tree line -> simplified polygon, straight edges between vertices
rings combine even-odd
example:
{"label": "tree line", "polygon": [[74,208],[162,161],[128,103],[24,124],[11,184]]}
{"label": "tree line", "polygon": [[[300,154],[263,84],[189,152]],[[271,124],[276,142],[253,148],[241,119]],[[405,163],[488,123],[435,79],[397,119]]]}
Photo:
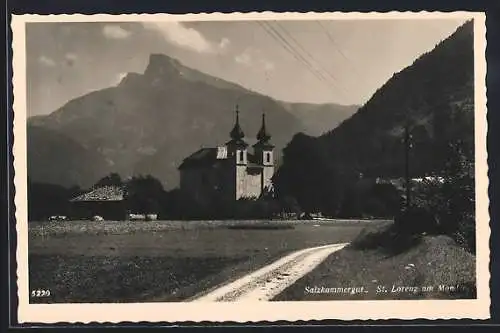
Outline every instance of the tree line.
{"label": "tree line", "polygon": [[[404,211],[405,196],[402,190],[389,183],[377,183],[374,178],[367,178],[353,171],[340,170],[317,145],[311,138],[303,134],[298,134],[284,150],[284,164],[278,169],[273,178],[274,192],[265,192],[260,198],[246,198],[236,201],[217,202],[207,205],[201,204],[178,189],[166,191],[159,180],[151,176],[137,176],[125,181],[115,172],[98,180],[92,188],[107,186],[117,186],[123,188],[125,204],[128,210],[135,213],[157,213],[161,219],[266,219],[305,215],[306,218],[318,213],[326,217],[339,218],[393,218],[398,219]],[[408,231],[414,229],[420,232],[433,232],[450,234],[470,249],[475,248],[474,179],[474,164],[468,157],[471,153],[464,150],[470,148],[459,140],[448,146],[445,166],[440,174],[441,180],[431,179],[412,186],[412,210],[419,216],[418,220],[404,226]],[[54,215],[71,215],[70,199],[87,191],[77,187],[67,188],[56,185],[29,182],[28,191],[29,220],[42,220]]]}
{"label": "tree line", "polygon": [[298,216],[302,211],[294,198],[288,197],[283,200],[279,200],[268,190],[260,198],[243,198],[239,200],[215,202],[202,204],[177,188],[167,191],[159,180],[149,175],[143,176],[135,176],[125,181],[118,173],[112,173],[97,181],[90,189],[82,189],[76,186],[68,188],[59,185],[28,182],[29,221],[45,220],[52,216],[72,216],[72,206],[70,200],[84,193],[106,186],[113,186],[121,189],[123,194],[123,200],[126,211],[136,214],[158,214],[158,219],[178,219],[182,220],[207,219],[268,219],[277,217],[281,214]]}

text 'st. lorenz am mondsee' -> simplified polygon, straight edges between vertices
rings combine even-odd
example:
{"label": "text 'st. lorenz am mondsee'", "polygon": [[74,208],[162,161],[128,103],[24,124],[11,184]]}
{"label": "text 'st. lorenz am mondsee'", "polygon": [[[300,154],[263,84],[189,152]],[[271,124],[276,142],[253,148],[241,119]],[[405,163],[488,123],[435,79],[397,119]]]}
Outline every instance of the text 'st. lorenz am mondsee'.
{"label": "text 'st. lorenz am mondsee'", "polygon": [[[460,289],[460,285],[447,286],[449,285],[439,285],[435,286],[431,285],[427,286],[408,286],[392,285],[388,286],[384,285],[377,285],[374,290],[376,294],[384,294],[388,293],[395,294],[414,294],[436,292],[455,292]],[[337,287],[315,286],[305,286],[304,292],[310,294],[348,294],[352,295],[365,293],[369,293],[371,289],[364,286],[346,287]]]}

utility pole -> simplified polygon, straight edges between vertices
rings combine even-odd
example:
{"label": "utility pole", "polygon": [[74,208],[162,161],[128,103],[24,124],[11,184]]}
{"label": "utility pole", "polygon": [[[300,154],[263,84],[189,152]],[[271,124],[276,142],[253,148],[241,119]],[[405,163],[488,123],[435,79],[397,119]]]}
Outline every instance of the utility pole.
{"label": "utility pole", "polygon": [[412,146],[411,140],[412,136],[411,137],[408,121],[405,126],[404,136],[405,162],[405,178],[406,200],[406,211],[408,211],[410,207],[411,203],[411,184],[409,164],[410,154],[410,150]]}

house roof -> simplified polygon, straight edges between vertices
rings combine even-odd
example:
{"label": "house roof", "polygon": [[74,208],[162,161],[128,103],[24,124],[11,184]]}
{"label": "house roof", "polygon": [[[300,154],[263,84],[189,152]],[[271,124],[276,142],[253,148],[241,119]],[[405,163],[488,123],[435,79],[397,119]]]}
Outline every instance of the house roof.
{"label": "house roof", "polygon": [[78,202],[99,201],[122,201],[124,198],[124,189],[119,186],[103,186],[78,196],[70,200],[72,202]]}

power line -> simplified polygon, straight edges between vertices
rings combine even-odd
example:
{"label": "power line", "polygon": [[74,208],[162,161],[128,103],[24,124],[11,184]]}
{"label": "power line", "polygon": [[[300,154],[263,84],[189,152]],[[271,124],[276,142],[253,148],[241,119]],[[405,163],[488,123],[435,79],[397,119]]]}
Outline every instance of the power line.
{"label": "power line", "polygon": [[282,39],[281,39],[267,26],[263,24],[265,23],[258,21],[257,22],[267,34],[271,37],[286,51],[290,54],[300,63],[305,66],[305,68],[319,80],[328,83],[324,78],[320,76],[312,69],[310,65],[298,56],[294,51],[287,43],[287,42]]}
{"label": "power line", "polygon": [[319,76],[320,76],[323,81],[328,84],[331,85],[326,76],[324,76],[322,72],[316,69],[314,65],[299,52],[286,38],[269,23],[265,21],[264,25],[265,23],[271,30],[282,42],[286,44],[293,54],[295,54],[299,59],[300,57],[301,61]]}
{"label": "power line", "polygon": [[278,21],[275,21],[276,24],[295,44],[315,62],[318,66],[323,71],[334,81],[338,83],[338,81],[336,77],[323,67],[323,66],[320,62],[316,60],[312,54],[310,53],[288,32],[286,28],[281,25]]}
{"label": "power line", "polygon": [[319,80],[322,81],[330,86],[330,82],[322,75],[315,70],[313,66],[290,45],[284,37],[279,34],[273,27],[268,25],[263,24],[267,22],[256,21],[266,33],[276,41],[277,41],[280,46],[286,51],[294,57],[298,62],[304,66],[306,70],[307,70]]}
{"label": "power line", "polygon": [[323,31],[329,40],[337,51],[349,64],[356,73],[356,75],[360,75],[359,74],[356,69],[356,68],[351,61],[344,53],[331,34],[325,26],[319,21],[315,21],[320,27]]}
{"label": "power line", "polygon": [[[275,29],[270,23],[266,22],[264,22],[273,32],[273,33],[289,47],[293,53],[297,55],[309,68],[316,71],[316,70],[315,66],[308,61],[301,53],[297,51],[293,45],[291,45],[289,41],[284,37],[280,34],[280,32]],[[322,78],[325,82],[329,83],[325,76],[323,76],[321,72],[317,72]]]}

